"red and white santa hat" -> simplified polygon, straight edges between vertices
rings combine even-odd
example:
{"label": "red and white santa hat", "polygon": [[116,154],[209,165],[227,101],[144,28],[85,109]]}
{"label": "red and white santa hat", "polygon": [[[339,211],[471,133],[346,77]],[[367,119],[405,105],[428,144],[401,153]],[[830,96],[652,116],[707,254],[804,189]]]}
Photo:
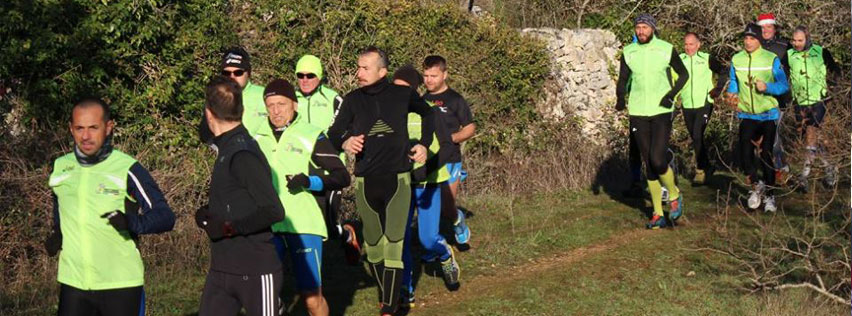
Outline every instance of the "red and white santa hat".
{"label": "red and white santa hat", "polygon": [[759,15],[757,24],[761,26],[768,25],[775,25],[776,21],[775,17],[773,13],[763,13]]}

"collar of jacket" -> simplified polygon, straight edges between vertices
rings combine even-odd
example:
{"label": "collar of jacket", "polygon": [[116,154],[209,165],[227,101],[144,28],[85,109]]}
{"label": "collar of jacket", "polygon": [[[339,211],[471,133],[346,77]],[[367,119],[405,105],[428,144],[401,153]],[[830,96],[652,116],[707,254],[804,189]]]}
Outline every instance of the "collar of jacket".
{"label": "collar of jacket", "polygon": [[103,144],[94,155],[90,156],[86,155],[80,150],[75,143],[74,150],[75,157],[80,164],[85,167],[91,166],[96,164],[105,160],[109,157],[112,152],[113,148],[111,142],[112,138],[112,134],[108,134]]}

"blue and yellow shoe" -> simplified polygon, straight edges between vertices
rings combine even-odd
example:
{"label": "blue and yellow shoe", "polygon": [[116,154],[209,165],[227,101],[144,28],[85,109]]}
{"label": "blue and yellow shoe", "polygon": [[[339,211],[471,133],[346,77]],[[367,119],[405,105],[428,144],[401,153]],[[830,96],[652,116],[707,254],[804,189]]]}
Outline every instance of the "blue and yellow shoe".
{"label": "blue and yellow shoe", "polygon": [[666,227],[666,222],[665,217],[658,215],[653,215],[648,224],[646,224],[646,228],[649,229],[657,229]]}
{"label": "blue and yellow shoe", "polygon": [[453,228],[456,241],[459,244],[466,244],[469,242],[471,233],[469,227],[466,225],[464,212],[458,210],[458,221],[454,224]]}
{"label": "blue and yellow shoe", "polygon": [[670,218],[673,222],[677,220],[681,217],[683,209],[683,194],[681,194],[676,200],[669,203],[670,205]]}

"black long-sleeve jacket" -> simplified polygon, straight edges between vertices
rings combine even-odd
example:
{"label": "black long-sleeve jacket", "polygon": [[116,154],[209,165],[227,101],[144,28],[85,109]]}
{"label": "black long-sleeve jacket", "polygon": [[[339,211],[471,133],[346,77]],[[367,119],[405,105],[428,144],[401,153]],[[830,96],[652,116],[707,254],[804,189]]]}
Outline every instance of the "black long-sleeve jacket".
{"label": "black long-sleeve jacket", "polygon": [[345,96],[338,114],[328,132],[329,140],[340,151],[345,140],[351,136],[366,135],[363,150],[357,155],[354,174],[359,177],[375,175],[382,175],[403,173],[411,170],[412,164],[408,157],[410,149],[407,128],[407,116],[410,111],[420,114],[422,118],[421,133],[428,137],[421,137],[419,144],[427,148],[431,144],[435,121],[432,109],[415,91],[407,87],[393,85],[381,78],[377,83],[354,90]]}
{"label": "black long-sleeve jacket", "polygon": [[209,215],[228,222],[234,231],[232,236],[212,241],[211,250],[211,270],[236,274],[253,275],[273,272],[282,268],[272,240],[271,225],[284,219],[284,209],[273,186],[271,170],[267,161],[257,144],[244,127],[240,125],[235,128],[218,136],[214,140],[218,153],[213,169],[209,192]]}

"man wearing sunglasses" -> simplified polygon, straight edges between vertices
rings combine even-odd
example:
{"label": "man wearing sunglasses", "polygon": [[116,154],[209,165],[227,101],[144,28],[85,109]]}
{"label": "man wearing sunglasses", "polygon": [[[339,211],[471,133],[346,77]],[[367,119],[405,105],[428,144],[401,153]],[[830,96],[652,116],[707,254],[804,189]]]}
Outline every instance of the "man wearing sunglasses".
{"label": "man wearing sunglasses", "polygon": [[[326,132],[331,125],[343,100],[336,91],[323,84],[324,75],[321,60],[313,55],[304,55],[298,60],[295,70],[298,83],[296,94],[298,101],[297,111],[302,119],[307,123],[317,127]],[[316,192],[318,202],[325,213],[324,217],[330,238],[339,238],[343,243],[347,264],[356,265],[360,258],[360,246],[356,238],[354,227],[350,224],[340,224],[338,215],[340,208],[342,191],[337,190],[326,190],[321,194]],[[341,153],[340,159],[345,164],[345,158]]]}
{"label": "man wearing sunglasses", "polygon": [[254,135],[259,127],[267,123],[267,112],[263,98],[264,87],[251,83],[251,59],[249,53],[240,47],[234,47],[227,50],[223,56],[221,64],[221,75],[232,79],[237,82],[242,91],[244,110],[242,120],[244,127],[248,130],[250,135]]}

